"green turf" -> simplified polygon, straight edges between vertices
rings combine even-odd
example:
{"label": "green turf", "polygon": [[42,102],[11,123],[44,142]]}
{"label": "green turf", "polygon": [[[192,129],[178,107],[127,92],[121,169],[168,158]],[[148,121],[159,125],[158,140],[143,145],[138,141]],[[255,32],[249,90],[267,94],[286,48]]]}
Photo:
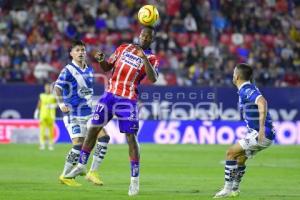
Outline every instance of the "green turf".
{"label": "green turf", "polygon": [[[94,186],[87,182],[81,177],[76,179],[84,185],[79,188],[72,188],[58,183],[58,177],[62,169],[66,152],[70,149],[70,144],[59,144],[53,152],[45,151],[39,151],[36,145],[0,145],[0,199],[7,200],[14,199],[27,200],[63,200],[70,199],[75,200],[84,199],[107,200],[112,199],[116,200],[123,199],[160,199],[164,200],[189,199],[211,199],[212,195],[223,185],[223,166],[222,162],[227,146],[207,145],[153,145],[141,144],[142,155],[140,195],[135,197],[128,197],[127,193],[129,181],[129,165],[126,145],[110,145],[108,154],[101,168],[101,174],[105,185],[101,187]],[[248,162],[248,168],[241,187],[242,193],[238,199],[261,200],[269,200],[300,199],[300,146],[272,146]]]}

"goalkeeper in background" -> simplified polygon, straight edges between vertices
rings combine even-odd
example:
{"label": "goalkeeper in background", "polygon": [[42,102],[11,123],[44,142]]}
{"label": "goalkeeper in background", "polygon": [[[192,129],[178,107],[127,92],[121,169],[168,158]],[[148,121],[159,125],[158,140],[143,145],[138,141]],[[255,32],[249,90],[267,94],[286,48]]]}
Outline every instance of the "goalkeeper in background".
{"label": "goalkeeper in background", "polygon": [[53,150],[54,138],[54,129],[56,113],[56,101],[55,97],[51,92],[51,88],[50,84],[46,83],[44,87],[45,92],[40,94],[38,104],[34,114],[34,118],[38,119],[39,117],[40,125],[40,135],[39,139],[40,143],[40,150],[44,150],[46,142],[47,142],[49,150]]}

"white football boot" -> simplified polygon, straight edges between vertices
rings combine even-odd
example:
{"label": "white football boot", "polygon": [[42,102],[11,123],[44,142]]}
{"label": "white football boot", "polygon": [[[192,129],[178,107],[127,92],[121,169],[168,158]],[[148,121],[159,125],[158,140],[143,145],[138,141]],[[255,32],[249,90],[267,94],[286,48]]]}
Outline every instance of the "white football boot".
{"label": "white football boot", "polygon": [[223,189],[216,193],[214,197],[213,196],[214,199],[221,198],[231,197],[232,191],[232,190],[225,187]]}
{"label": "white football boot", "polygon": [[128,195],[131,196],[137,195],[139,192],[139,177],[131,177],[131,182],[129,188]]}
{"label": "white football boot", "polygon": [[64,176],[64,178],[74,178],[80,175],[81,176],[87,175],[86,174],[86,166],[84,165],[78,165],[72,169],[69,173]]}

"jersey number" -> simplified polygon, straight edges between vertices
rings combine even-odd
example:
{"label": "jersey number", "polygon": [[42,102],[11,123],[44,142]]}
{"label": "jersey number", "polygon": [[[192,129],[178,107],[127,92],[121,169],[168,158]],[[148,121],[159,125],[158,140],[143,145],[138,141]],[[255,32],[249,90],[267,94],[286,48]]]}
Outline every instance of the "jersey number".
{"label": "jersey number", "polygon": [[100,112],[104,109],[104,105],[102,104],[98,104],[95,110],[95,112]]}

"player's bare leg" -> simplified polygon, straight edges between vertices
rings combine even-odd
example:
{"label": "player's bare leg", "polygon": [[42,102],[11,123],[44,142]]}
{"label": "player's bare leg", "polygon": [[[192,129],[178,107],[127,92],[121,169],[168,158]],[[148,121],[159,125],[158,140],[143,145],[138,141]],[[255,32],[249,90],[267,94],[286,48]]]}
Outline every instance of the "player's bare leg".
{"label": "player's bare leg", "polygon": [[225,173],[225,183],[223,189],[215,194],[214,198],[222,198],[231,196],[233,184],[237,168],[237,158],[242,155],[244,155],[244,151],[239,143],[232,145],[227,151],[226,154]]}
{"label": "player's bare leg", "polygon": [[83,144],[83,148],[81,149],[93,149],[94,146],[96,142],[97,136],[98,138],[98,133],[101,131],[102,127],[98,126],[91,126],[88,130],[88,132]]}
{"label": "player's bare leg", "polygon": [[139,145],[137,140],[137,136],[134,134],[126,134],[126,138],[129,146],[129,154],[131,165],[131,180],[128,193],[129,196],[137,195],[139,191],[139,176],[140,162],[139,164],[140,156]]}

